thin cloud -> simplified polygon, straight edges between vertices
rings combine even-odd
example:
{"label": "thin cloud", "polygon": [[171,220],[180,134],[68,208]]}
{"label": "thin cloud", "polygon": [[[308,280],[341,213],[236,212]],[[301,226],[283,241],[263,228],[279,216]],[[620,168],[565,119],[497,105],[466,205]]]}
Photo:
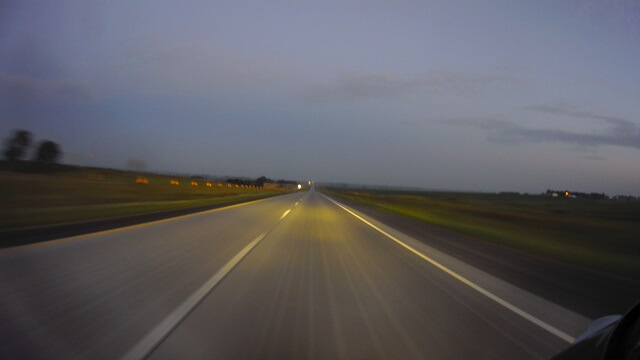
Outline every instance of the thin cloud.
{"label": "thin cloud", "polygon": [[605,133],[601,134],[590,134],[578,133],[560,130],[542,129],[533,129],[514,126],[507,128],[499,129],[500,133],[500,137],[505,138],[510,141],[521,142],[551,142],[575,144],[582,147],[594,147],[606,145],[610,145],[640,149],[640,129],[637,125],[632,133],[628,134],[621,134],[621,126],[614,126]]}
{"label": "thin cloud", "polygon": [[446,122],[453,125],[477,127],[489,132],[488,140],[493,142],[512,143],[528,142],[533,143],[560,143],[573,144],[585,148],[590,148],[608,145],[640,149],[640,126],[626,119],[592,114],[592,117],[609,123],[609,128],[600,133],[583,133],[552,129],[537,129],[525,127],[510,121],[490,119],[452,119]]}
{"label": "thin cloud", "polygon": [[582,157],[586,159],[600,161],[608,160],[607,159],[606,157],[591,155],[583,155]]}
{"label": "thin cloud", "polygon": [[197,41],[172,43],[163,46],[146,44],[132,41],[126,55],[98,64],[84,64],[86,71],[99,73],[103,83],[113,92],[141,92],[147,95],[154,94],[164,96],[171,96],[178,92],[181,96],[206,97],[218,97],[220,93],[233,93],[232,89],[268,90],[277,93],[288,91],[296,75],[296,69],[268,56],[253,56],[214,45]]}
{"label": "thin cloud", "polygon": [[583,118],[601,120],[622,125],[629,124],[633,124],[627,120],[619,117],[603,115],[596,113],[576,110],[567,105],[532,105],[523,107],[522,109],[537,112],[541,112],[550,114],[568,116],[578,118]]}
{"label": "thin cloud", "polygon": [[411,78],[405,78],[388,75],[370,75],[348,74],[341,75],[335,83],[327,84],[316,84],[309,87],[304,95],[307,98],[315,100],[326,100],[395,97],[423,89],[452,92],[458,95],[464,95],[473,94],[492,84],[503,83],[514,83],[518,81],[514,78],[509,76],[495,75],[476,75],[442,71],[436,74]]}
{"label": "thin cloud", "polygon": [[38,100],[38,101],[67,103],[69,104],[90,102],[95,99],[95,92],[89,84],[79,80],[65,78],[49,79],[42,79],[24,75],[13,75],[0,72],[0,99],[4,99],[9,102],[21,102]]}

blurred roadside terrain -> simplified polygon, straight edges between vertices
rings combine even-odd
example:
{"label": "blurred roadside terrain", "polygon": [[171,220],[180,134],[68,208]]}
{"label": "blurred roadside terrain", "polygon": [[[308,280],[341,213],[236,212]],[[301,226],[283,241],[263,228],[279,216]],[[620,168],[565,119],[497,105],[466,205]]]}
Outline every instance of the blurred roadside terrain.
{"label": "blurred roadside terrain", "polygon": [[213,179],[201,177],[175,176],[160,174],[109,169],[73,166],[51,163],[23,162],[15,162],[1,161],[0,169],[0,230],[50,225],[119,217],[137,214],[210,205],[256,199],[289,191],[287,185],[269,184],[253,185],[252,181],[238,181],[231,183],[224,179]]}
{"label": "blurred roadside terrain", "polygon": [[350,202],[363,205],[389,213],[399,215],[523,252],[593,270],[640,280],[640,201],[619,200],[606,198],[596,199],[510,193],[501,194],[423,191],[404,191],[361,189],[349,189],[333,187],[324,189],[327,193]]}

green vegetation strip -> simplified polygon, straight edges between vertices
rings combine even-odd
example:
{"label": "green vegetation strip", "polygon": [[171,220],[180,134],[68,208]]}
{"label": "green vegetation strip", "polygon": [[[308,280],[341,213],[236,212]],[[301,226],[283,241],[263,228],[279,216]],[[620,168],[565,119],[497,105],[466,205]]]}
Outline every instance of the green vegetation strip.
{"label": "green vegetation strip", "polygon": [[477,238],[531,253],[599,271],[640,279],[640,203],[605,200],[553,198],[533,195],[414,192],[327,189],[329,194],[354,202],[370,206],[388,212],[415,219]]}
{"label": "green vegetation strip", "polygon": [[[37,174],[0,171],[0,196],[3,200],[0,204],[0,230],[69,223],[112,218],[171,210],[181,209],[252,200],[283,193],[283,189],[238,188],[234,186],[228,187],[226,183],[213,181],[211,187],[206,186],[206,180],[147,174],[143,177],[148,180],[148,184],[135,183],[140,175],[134,173],[114,170],[91,169]],[[171,185],[170,180],[177,180],[181,185]],[[191,185],[192,180],[197,182],[198,186]]]}
{"label": "green vegetation strip", "polygon": [[5,213],[4,211],[0,212],[0,227],[5,229],[47,225],[122,217],[124,216],[158,212],[163,211],[190,208],[243,201],[248,201],[263,198],[269,195],[264,194],[239,195],[197,200],[140,202],[120,203],[63,207],[55,207],[32,209],[20,209]]}

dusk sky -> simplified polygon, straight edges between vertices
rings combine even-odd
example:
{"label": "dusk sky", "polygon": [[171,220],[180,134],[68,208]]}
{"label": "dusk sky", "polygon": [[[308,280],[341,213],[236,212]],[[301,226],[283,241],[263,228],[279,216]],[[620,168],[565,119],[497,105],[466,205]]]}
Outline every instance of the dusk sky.
{"label": "dusk sky", "polygon": [[394,185],[446,190],[543,192],[546,188],[640,195],[640,1],[315,1],[46,1],[0,0],[0,137],[7,138],[15,128],[32,131],[35,140],[50,139],[62,145],[64,163],[125,168],[128,163],[145,162],[147,170],[200,174],[280,178],[380,185]]}

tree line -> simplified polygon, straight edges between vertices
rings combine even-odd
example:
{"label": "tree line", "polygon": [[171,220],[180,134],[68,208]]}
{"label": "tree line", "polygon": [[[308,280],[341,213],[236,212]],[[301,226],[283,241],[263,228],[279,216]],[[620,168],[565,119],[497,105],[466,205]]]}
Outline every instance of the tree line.
{"label": "tree line", "polygon": [[259,187],[263,187],[265,183],[276,183],[280,185],[290,184],[291,185],[297,185],[298,183],[297,181],[280,179],[275,181],[265,176],[262,176],[254,180],[234,178],[230,178],[226,180],[227,183],[239,185],[251,185]]}
{"label": "tree line", "polygon": [[[33,137],[32,133],[26,130],[15,130],[12,136],[6,139],[3,154],[5,159],[12,162],[21,161],[25,159],[33,143]],[[36,147],[32,157],[32,160],[36,162],[51,163],[57,163],[63,155],[59,145],[53,141],[44,139],[40,141]]]}
{"label": "tree line", "polygon": [[580,198],[599,199],[606,199],[607,195],[604,193],[599,193],[593,192],[589,193],[573,191],[565,190],[556,190],[548,189],[545,193],[546,196],[551,196],[555,193],[561,196],[571,196]]}

